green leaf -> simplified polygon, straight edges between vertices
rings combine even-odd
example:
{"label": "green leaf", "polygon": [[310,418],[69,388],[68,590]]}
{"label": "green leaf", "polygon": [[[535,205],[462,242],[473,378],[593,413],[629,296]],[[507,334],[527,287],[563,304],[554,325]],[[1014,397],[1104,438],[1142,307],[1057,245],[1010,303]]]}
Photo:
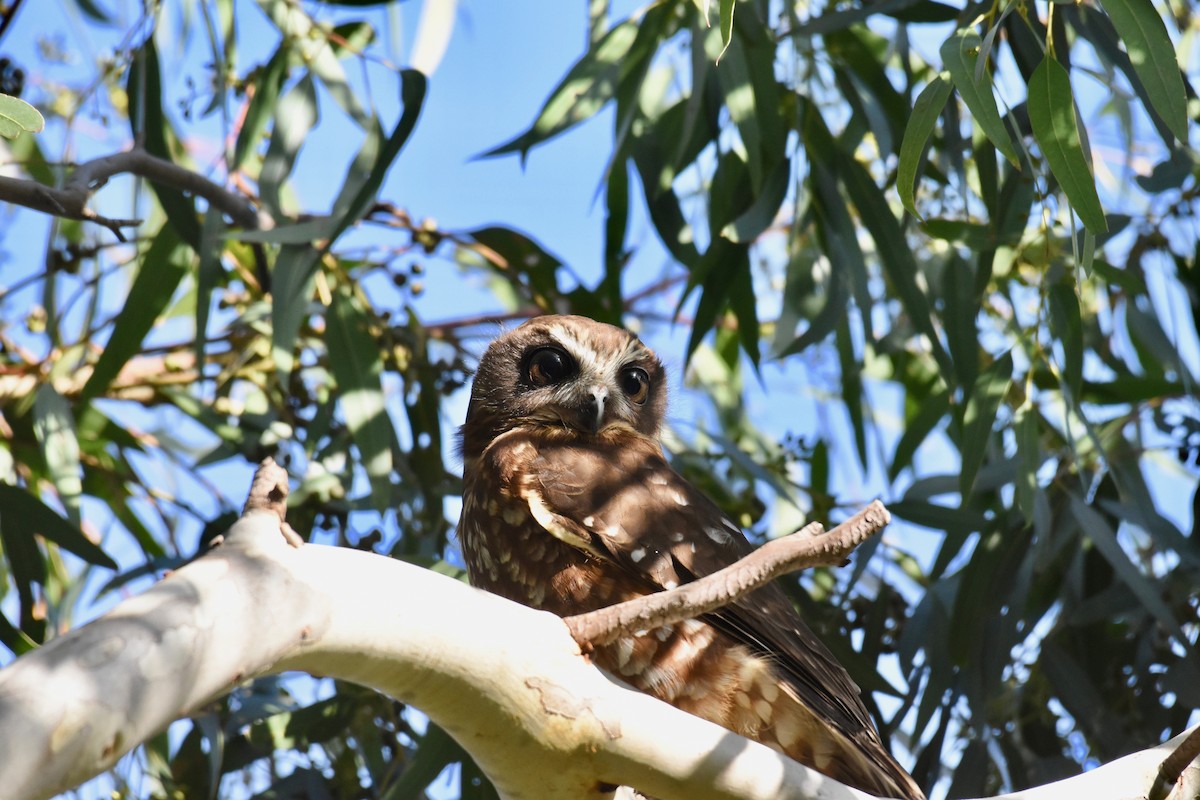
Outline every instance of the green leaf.
{"label": "green leaf", "polygon": [[614,27],[577,62],[552,92],[534,123],[528,130],[510,141],[482,154],[486,158],[519,152],[523,161],[530,149],[553,138],[594,115],[612,99],[613,92],[628,61],[628,57],[638,35],[639,25],[632,21],[626,21]]}
{"label": "green leaf", "polygon": [[102,25],[113,25],[113,20],[107,11],[98,3],[93,0],[74,0],[75,4],[85,16]]}
{"label": "green leaf", "polygon": [[258,0],[258,5],[280,32],[292,52],[292,57],[301,60],[322,83],[339,107],[360,127],[366,128],[373,119],[364,109],[356,93],[349,85],[344,68],[338,58],[338,53],[346,51],[342,48],[335,50],[328,31],[323,23],[319,24],[299,4],[266,0]]}
{"label": "green leaf", "polygon": [[36,533],[92,564],[115,570],[118,566],[104,551],[86,537],[80,529],[54,512],[39,499],[22,488],[0,484],[0,529],[4,529],[6,537],[11,535],[30,536]]}
{"label": "green leaf", "polygon": [[688,361],[715,323],[718,316],[728,306],[739,273],[750,274],[749,245],[732,243],[722,238],[716,238],[701,258],[693,273],[705,276],[700,280],[701,295],[693,317],[693,323],[686,351]]}
{"label": "green leaf", "polygon": [[1075,517],[1084,536],[1091,541],[1097,550],[1112,567],[1119,578],[1125,583],[1138,599],[1146,611],[1158,619],[1166,631],[1182,644],[1190,641],[1183,633],[1175,616],[1163,600],[1162,589],[1141,571],[1121,545],[1115,532],[1105,517],[1082,501],[1079,497],[1072,495],[1070,502],[1071,513]]}
{"label": "green leaf", "polygon": [[834,267],[833,272],[846,279],[861,315],[864,335],[867,341],[875,339],[870,311],[874,302],[869,289],[870,275],[859,241],[859,230],[838,187],[835,177],[825,164],[818,161],[811,166],[812,204],[814,224],[820,244]]}
{"label": "green leaf", "polygon": [[380,149],[378,126],[369,128],[366,142],[349,171],[333,210],[332,219],[320,221],[320,227],[311,229],[314,234],[319,230],[326,241],[323,250],[304,244],[290,244],[282,247],[273,270],[272,297],[272,350],[276,368],[281,374],[289,374],[294,366],[293,351],[297,334],[311,294],[317,267],[323,254],[343,232],[367,213],[390,167],[414,129],[422,107],[427,87],[427,78],[414,70],[402,70],[401,75],[402,113],[390,135]]}
{"label": "green leaf", "polygon": [[719,0],[719,27],[722,43],[722,49],[716,60],[718,62],[730,45],[733,38],[733,26],[736,0]]}
{"label": "green leaf", "polygon": [[452,764],[464,758],[465,753],[455,740],[436,724],[429,723],[425,733],[418,742],[415,750],[402,773],[380,798],[380,800],[414,800],[425,796],[424,791],[441,773],[447,765]]}
{"label": "green leaf", "polygon": [[1052,56],[1048,54],[1030,77],[1028,91],[1028,112],[1033,133],[1039,144],[1054,176],[1062,187],[1068,199],[1085,226],[1095,233],[1107,232],[1107,225],[1087,158],[1082,148],[1082,140],[1074,109],[1074,103],[1068,72]]}
{"label": "green leaf", "polygon": [[915,186],[918,170],[926,145],[953,87],[948,72],[943,72],[934,77],[918,96],[907,124],[900,150],[896,182],[897,191],[903,206],[916,218],[923,219],[915,206]]}
{"label": "green leaf", "polygon": [[1028,405],[1017,411],[1014,427],[1016,434],[1016,451],[1018,471],[1016,486],[1016,497],[1018,506],[1027,522],[1032,523],[1035,514],[1036,496],[1038,489],[1037,472],[1042,464],[1042,455],[1039,438],[1039,420],[1040,416],[1035,407]]}
{"label": "green leaf", "polygon": [[294,369],[296,340],[303,320],[309,312],[321,251],[308,244],[285,244],[280,250],[272,270],[272,298],[271,313],[272,335],[272,356],[277,373],[288,376]]}
{"label": "green leaf", "polygon": [[1062,367],[1063,378],[1072,398],[1078,398],[1082,384],[1083,358],[1084,344],[1079,302],[1073,282],[1061,282],[1053,285],[1049,290],[1050,328],[1053,338],[1059,342],[1063,350],[1064,356]]}
{"label": "green leaf", "polygon": [[37,388],[34,406],[34,432],[41,445],[51,479],[58,491],[59,497],[72,523],[80,525],[80,504],[82,492],[80,450],[75,428],[75,422],[70,405],[49,383],[44,383]]}
{"label": "green leaf", "polygon": [[848,317],[843,319],[836,329],[835,341],[838,353],[841,377],[842,395],[855,436],[856,450],[860,464],[865,471],[868,465],[865,421],[863,412],[865,399],[860,368],[855,356]]}
{"label": "green leaf", "polygon": [[254,93],[247,107],[242,127],[238,135],[229,167],[230,173],[238,170],[251,150],[257,146],[271,116],[275,112],[282,87],[288,76],[288,66],[291,58],[292,42],[285,38],[252,84]]}
{"label": "green leaf", "polygon": [[1018,156],[1008,132],[1001,118],[992,89],[990,74],[985,73],[985,79],[977,82],[975,78],[976,62],[982,41],[977,32],[969,27],[956,30],[941,46],[940,52],[944,65],[949,72],[956,88],[985,136],[996,146],[1015,167],[1020,168]]}
{"label": "green leaf", "polygon": [[975,293],[975,276],[971,266],[954,253],[946,261],[943,273],[943,306],[942,313],[948,346],[954,365],[958,386],[971,386],[978,375],[980,352],[980,345],[978,333],[978,318],[981,303]]}
{"label": "green leaf", "polygon": [[773,223],[786,196],[790,171],[790,160],[784,159],[772,170],[751,206],[723,228],[721,232],[725,238],[735,243],[752,242],[766,230]]}
{"label": "green leaf", "polygon": [[1175,51],[1162,16],[1150,0],[1102,0],[1102,5],[1125,44],[1132,66],[1144,85],[1152,106],[1178,140],[1186,146],[1188,140],[1188,123],[1186,94]]}
{"label": "green leaf", "polygon": [[948,391],[940,391],[930,396],[925,397],[919,405],[915,416],[905,421],[904,432],[896,446],[889,468],[889,478],[894,481],[901,471],[910,465],[917,449],[928,437],[934,428],[950,410],[950,399]]}
{"label": "green leaf", "polygon": [[80,393],[80,401],[84,402],[101,394],[117,376],[122,368],[140,349],[143,341],[168,303],[194,261],[194,253],[189,246],[181,242],[172,228],[164,224],[146,252],[122,309],[116,318],[112,332],[87,382]]}
{"label": "green leaf", "polygon": [[11,139],[18,137],[23,132],[37,133],[42,131],[44,127],[44,119],[38,110],[26,102],[16,97],[0,93],[0,136]]}
{"label": "green leaf", "polygon": [[807,328],[789,344],[776,354],[775,358],[782,359],[801,352],[811,345],[821,341],[838,325],[848,312],[849,306],[848,282],[843,275],[844,270],[833,270],[828,284],[826,301],[819,312],[811,319]]}
{"label": "green leaf", "polygon": [[898,221],[887,201],[884,191],[877,186],[870,173],[853,157],[843,153],[835,142],[815,106],[804,104],[804,138],[810,155],[836,174],[859,213],[859,218],[874,240],[886,277],[892,284],[913,325],[928,338],[928,343],[939,366],[948,379],[954,375],[953,365],[934,327],[928,299],[918,283],[920,269]]}
{"label": "green leaf", "polygon": [[371,320],[347,286],[342,285],[335,291],[327,319],[328,329],[326,337],[330,369],[337,381],[339,402],[352,438],[359,450],[363,465],[372,484],[372,504],[382,512],[391,505],[390,476],[393,468],[391,443],[393,435],[393,427],[387,412],[381,381],[383,366],[379,345],[367,330]]}
{"label": "green leaf", "polygon": [[283,185],[292,171],[300,149],[319,117],[315,85],[311,77],[305,76],[281,98],[274,110],[274,123],[269,144],[263,162],[258,181],[260,196],[267,209],[278,219],[283,217],[280,195]]}
{"label": "green leaf", "polygon": [[998,410],[1012,382],[1013,360],[1010,350],[987,368],[977,379],[964,411],[962,427],[962,440],[960,446],[962,461],[960,480],[960,490],[964,498],[971,494],[977,474],[987,451],[989,441]]}
{"label": "green leaf", "polygon": [[[135,52],[128,73],[126,92],[129,98],[129,121],[134,139],[143,142],[147,153],[172,162],[183,151],[162,107],[162,81],[161,70],[153,35],[149,35]],[[181,240],[198,250],[201,232],[194,201],[180,190],[152,181],[151,186],[170,224]]]}
{"label": "green leaf", "polygon": [[221,273],[221,255],[223,243],[222,235],[225,225],[222,212],[211,204],[206,210],[202,225],[199,258],[195,290],[195,308],[196,330],[195,343],[197,364],[204,364],[207,338],[207,326],[212,305],[211,298]]}
{"label": "green leaf", "polygon": [[987,526],[987,519],[981,513],[965,507],[952,508],[921,500],[905,500],[889,503],[888,508],[893,515],[914,524],[938,530],[955,531],[961,533],[981,530]]}
{"label": "green leaf", "polygon": [[348,203],[343,207],[340,199],[335,206],[335,216],[340,207],[345,209],[336,222],[332,235],[334,239],[366,214],[374,200],[392,164],[403,148],[414,129],[425,99],[428,83],[424,75],[414,70],[406,69],[401,71],[401,99],[403,106],[401,115],[366,177]]}

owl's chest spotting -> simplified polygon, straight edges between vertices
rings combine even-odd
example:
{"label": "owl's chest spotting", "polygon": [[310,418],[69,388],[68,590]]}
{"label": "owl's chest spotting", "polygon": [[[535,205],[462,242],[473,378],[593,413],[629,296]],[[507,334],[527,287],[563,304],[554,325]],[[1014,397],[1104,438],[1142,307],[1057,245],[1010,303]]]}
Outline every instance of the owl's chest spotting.
{"label": "owl's chest spotting", "polygon": [[532,518],[525,503],[501,491],[487,480],[467,478],[459,534],[471,584],[518,602],[564,616],[596,609],[645,594],[613,569],[552,536]]}

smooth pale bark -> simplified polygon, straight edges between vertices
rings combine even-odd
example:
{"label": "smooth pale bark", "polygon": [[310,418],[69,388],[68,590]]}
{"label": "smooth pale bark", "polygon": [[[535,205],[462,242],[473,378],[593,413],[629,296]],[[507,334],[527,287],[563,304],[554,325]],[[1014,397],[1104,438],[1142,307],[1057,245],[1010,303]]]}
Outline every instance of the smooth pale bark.
{"label": "smooth pale bark", "polygon": [[[561,619],[496,598],[441,575],[381,556],[340,548],[287,545],[273,513],[252,513],[239,520],[221,546],[95,622],[67,634],[0,671],[0,769],[6,797],[19,800],[52,796],[110,767],[121,755],[176,719],[252,676],[292,669],[363,683],[423,710],[470,751],[506,798],[601,798],[600,784],[631,784],[659,798],[860,800],[867,797],[757,744],[621,686],[586,661]],[[1121,798],[1145,795],[1171,742],[1065,782],[1009,796],[1015,800],[1070,797]]]}

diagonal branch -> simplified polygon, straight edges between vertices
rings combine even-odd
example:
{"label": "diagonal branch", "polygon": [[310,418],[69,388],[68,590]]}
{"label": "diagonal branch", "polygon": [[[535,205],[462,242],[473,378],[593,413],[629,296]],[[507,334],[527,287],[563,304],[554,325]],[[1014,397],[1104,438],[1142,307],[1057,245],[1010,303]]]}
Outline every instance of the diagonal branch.
{"label": "diagonal branch", "polygon": [[567,617],[565,621],[573,636],[582,646],[607,644],[626,633],[658,627],[697,617],[728,604],[784,574],[811,567],[840,565],[852,551],[890,522],[890,515],[881,502],[876,499],[863,510],[825,534],[820,523],[812,523],[797,533],[769,542],[734,564],[710,575],[672,590],[657,593],[583,614]]}
{"label": "diagonal branch", "polygon": [[235,224],[248,229],[268,229],[274,227],[273,218],[258,209],[247,199],[224,188],[201,175],[167,160],[156,157],[139,148],[100,157],[78,165],[60,189],[33,180],[0,176],[0,201],[16,204],[59,217],[93,222],[108,228],[123,242],[122,228],[140,225],[140,220],[111,218],[100,215],[88,206],[91,196],[115,175],[130,174],[201,197],[232,219]]}

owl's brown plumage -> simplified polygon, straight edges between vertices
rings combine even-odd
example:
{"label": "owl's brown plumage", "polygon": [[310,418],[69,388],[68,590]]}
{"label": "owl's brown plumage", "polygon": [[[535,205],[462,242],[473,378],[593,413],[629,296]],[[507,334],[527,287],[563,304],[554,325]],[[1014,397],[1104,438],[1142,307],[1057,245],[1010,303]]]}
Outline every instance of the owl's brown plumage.
{"label": "owl's brown plumage", "polygon": [[[494,341],[480,362],[462,435],[464,493],[459,535],[472,584],[519,602],[567,617],[680,585],[728,566],[751,550],[740,528],[668,465],[658,440],[666,402],[666,377],[658,358],[631,333],[583,317],[551,316],[535,318]],[[851,678],[803,622],[780,588],[772,584],[704,617],[628,636],[595,649],[595,662],[628,683],[682,709],[764,743],[847,784],[881,796],[922,799],[921,791],[883,746]]]}

